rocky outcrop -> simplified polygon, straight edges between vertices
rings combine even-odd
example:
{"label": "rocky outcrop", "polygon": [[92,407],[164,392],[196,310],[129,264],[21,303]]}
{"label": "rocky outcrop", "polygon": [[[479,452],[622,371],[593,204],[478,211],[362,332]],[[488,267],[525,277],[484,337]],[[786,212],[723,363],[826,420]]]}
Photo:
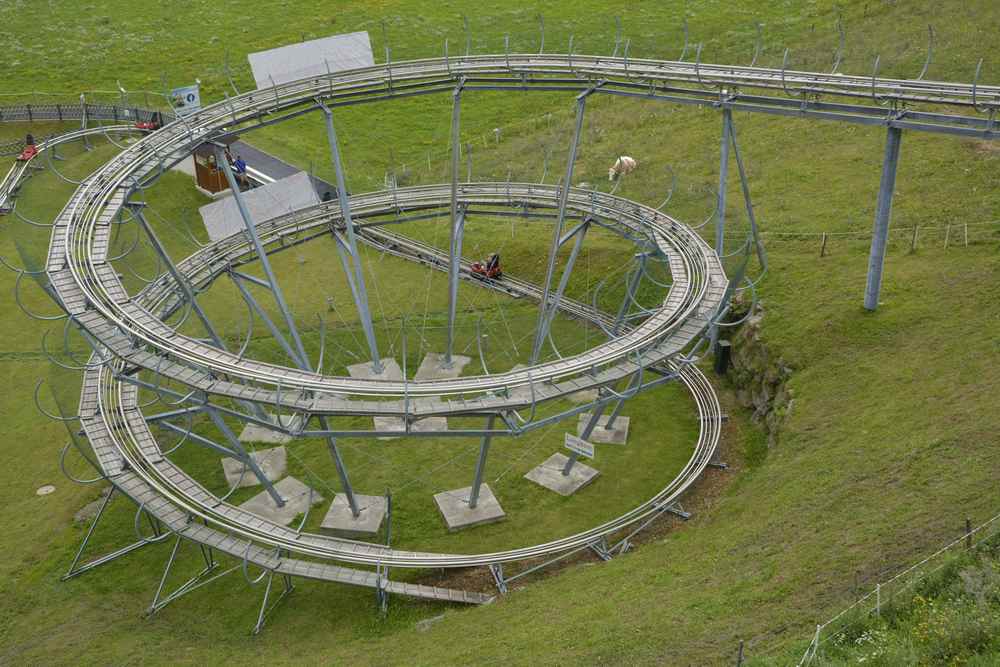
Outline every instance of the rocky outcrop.
{"label": "rocky outcrop", "polygon": [[763,308],[758,304],[754,313],[731,336],[732,348],[730,378],[736,388],[736,396],[741,405],[753,411],[752,420],[762,425],[766,433],[769,448],[777,443],[782,423],[791,411],[794,401],[791,390],[787,386],[787,381],[793,371],[782,359],[771,352],[761,339],[761,325],[764,315]]}

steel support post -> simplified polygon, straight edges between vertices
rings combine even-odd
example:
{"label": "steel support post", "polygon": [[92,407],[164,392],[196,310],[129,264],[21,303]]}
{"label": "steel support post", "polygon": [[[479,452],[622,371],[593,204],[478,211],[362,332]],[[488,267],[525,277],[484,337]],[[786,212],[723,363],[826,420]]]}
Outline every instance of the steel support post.
{"label": "steel support post", "polygon": [[453,105],[451,123],[451,183],[449,268],[448,272],[449,288],[449,318],[447,334],[447,340],[444,363],[445,367],[451,367],[454,342],[454,328],[457,306],[457,286],[461,253],[462,237],[464,230],[464,212],[459,210],[458,197],[458,176],[460,164],[460,139],[459,135],[461,106],[462,82],[453,91]]}
{"label": "steel support post", "polygon": [[864,307],[871,312],[877,309],[881,286],[891,215],[893,197],[901,142],[902,132],[900,128],[890,126],[887,131],[883,165],[875,218],[864,302]]}
{"label": "steel support post", "polygon": [[642,277],[645,271],[645,264],[647,257],[647,253],[640,253],[637,255],[638,263],[637,269],[626,285],[626,293],[615,319],[612,329],[612,333],[617,334],[624,321],[639,285]]}
{"label": "steel support post", "polygon": [[[349,478],[345,464],[344,464],[334,437],[328,436],[327,441],[330,452],[333,459],[351,510],[352,514],[356,519],[359,516],[360,512]],[[328,430],[327,419],[321,416],[320,420],[321,426],[324,430]]]}
{"label": "steel support post", "polygon": [[236,272],[230,272],[230,278],[246,302],[262,321],[266,327],[285,352],[295,363],[301,369],[308,369],[308,364],[306,360],[300,358],[298,352],[292,348],[284,335],[273,321],[266,313],[259,303],[242,283],[242,279],[238,278]]}
{"label": "steel support post", "polygon": [[242,460],[251,470],[264,487],[267,492],[275,502],[278,507],[284,507],[285,501],[275,489],[270,481],[239,441],[236,435],[225,422],[215,409],[208,407],[206,398],[206,406],[205,410],[214,424],[227,440],[232,448],[237,452]]}
{"label": "steel support post", "polygon": [[[254,310],[261,318],[272,334],[290,357],[294,360],[301,370],[309,371],[308,361],[304,359],[299,360],[281,333],[252,296],[241,283],[241,280],[231,273],[232,280]],[[354,517],[359,516],[360,512],[346,468],[341,457],[334,437],[327,435],[327,442],[351,510]],[[330,431],[326,417],[318,417],[322,431]]]}
{"label": "steel support post", "polygon": [[180,272],[168,254],[141,210],[141,205],[134,204],[129,207],[148,237],[155,252],[164,263],[168,271],[175,280],[179,287],[186,297],[212,340],[218,348],[225,350],[226,346],[197,300],[193,288],[186,278]]}
{"label": "steel support post", "polygon": [[717,196],[717,209],[715,229],[715,250],[720,258],[724,255],[724,232],[725,224],[729,158],[729,153],[732,117],[732,110],[725,106],[722,111],[723,123],[720,150],[719,186]]}
{"label": "steel support post", "polygon": [[257,635],[263,628],[267,618],[278,606],[294,589],[290,576],[286,575],[281,575],[284,585],[284,589],[270,607],[268,606],[274,574],[272,570],[268,575],[261,606],[256,623],[251,632],[252,635]]}
{"label": "steel support post", "polygon": [[344,271],[352,297],[357,305],[359,297],[349,254],[349,249],[348,242],[337,233],[336,230],[332,230],[334,244]]}
{"label": "steel support post", "polygon": [[[60,579],[65,581],[89,570],[116,559],[152,542],[148,540],[140,540],[91,561],[81,566],[78,564],[89,541],[113,496],[117,491],[116,487],[112,487],[100,506],[80,545],[68,570]],[[155,534],[159,537],[159,528],[155,520],[150,519]]]}
{"label": "steel support post", "polygon": [[[210,320],[198,301],[193,287],[184,275],[179,271],[142,212],[142,205],[132,205],[131,210],[148,237],[155,252],[164,263],[168,271],[175,280],[195,312],[215,346],[222,350],[227,350],[227,346],[212,324]],[[243,401],[244,406],[259,417],[263,418],[266,416],[263,410],[259,405]]]}
{"label": "steel support post", "polygon": [[297,327],[285,300],[279,284],[274,274],[267,255],[262,245],[254,223],[243,201],[239,186],[226,159],[221,147],[215,146],[216,163],[222,168],[247,231],[257,253],[276,303],[285,321],[300,357],[304,360],[308,361]]}
{"label": "steel support post", "polygon": [[622,409],[626,400],[627,399],[621,398],[617,403],[615,407],[609,417],[604,427],[605,430],[611,430],[615,422],[620,415]]}
{"label": "steel support post", "polygon": [[203,581],[204,577],[212,572],[219,565],[212,556],[211,548],[207,548],[202,544],[198,544],[205,564],[204,568],[191,578],[172,592],[161,598],[168,578],[180,547],[182,540],[181,536],[177,535],[152,602],[144,615],[149,616],[154,614],[172,601],[199,587],[208,581]]}
{"label": "steel support post", "polygon": [[545,317],[541,323],[542,328],[536,338],[535,343],[539,348],[532,351],[532,359],[536,360],[540,355],[541,349],[548,334],[552,323],[558,311],[559,304],[566,288],[573,269],[583,244],[585,236],[589,228],[589,222],[583,222],[575,232],[575,241],[569,257],[563,270],[560,280]]}
{"label": "steel support post", "polygon": [[449,263],[448,278],[449,310],[447,346],[444,367],[451,367],[452,362],[451,355],[454,344],[454,331],[457,309],[459,268],[462,249],[462,242],[464,233],[465,215],[464,207],[458,210],[457,218],[452,225],[452,231],[449,249]]}
{"label": "steel support post", "polygon": [[346,229],[347,242],[354,269],[356,289],[352,291],[372,358],[373,370],[376,375],[383,371],[372,322],[362,264],[358,250],[342,161],[332,113],[326,106],[321,103],[321,108],[325,116],[328,139],[331,155],[335,170],[338,196],[338,201]]}
{"label": "steel support post", "polygon": [[[469,499],[469,505],[470,509],[474,509],[477,505],[486,461],[491,441],[491,435],[487,434],[483,438],[480,448],[479,456],[477,460],[474,477]],[[495,420],[495,415],[491,414],[488,418],[486,427],[488,431],[492,431]]]}
{"label": "steel support post", "polygon": [[[606,407],[606,403],[599,401],[595,406],[592,414],[580,436],[582,440],[587,440],[590,436],[600,419]],[[562,476],[568,476],[579,457],[576,452],[571,452],[565,465],[562,471]]]}
{"label": "steel support post", "polygon": [[738,145],[736,128],[730,116],[729,128],[731,143],[737,166],[747,218],[750,225],[751,233],[758,259],[761,265],[761,270],[766,270],[767,266],[766,254],[760,238],[750,190],[746,172]]}
{"label": "steel support post", "polygon": [[549,299],[552,280],[568,202],[569,191],[572,185],[574,169],[582,129],[587,97],[590,91],[586,91],[577,97],[576,115],[574,131],[567,160],[566,169],[559,195],[557,217],[554,225],[552,242],[549,251],[547,266],[535,335],[535,339],[529,365],[535,365],[538,361],[543,339],[542,335],[549,305]]}

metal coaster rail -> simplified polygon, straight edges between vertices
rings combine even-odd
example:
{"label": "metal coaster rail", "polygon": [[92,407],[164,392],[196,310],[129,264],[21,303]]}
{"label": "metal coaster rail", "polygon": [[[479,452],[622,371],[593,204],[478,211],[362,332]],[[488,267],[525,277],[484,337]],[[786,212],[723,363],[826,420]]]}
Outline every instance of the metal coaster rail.
{"label": "metal coaster rail", "polygon": [[[442,252],[380,228],[380,220],[406,213],[439,211],[448,205],[550,209],[598,218],[627,237],[646,240],[647,248],[669,261],[673,281],[661,306],[617,337],[584,353],[508,373],[419,382],[392,382],[328,376],[247,359],[179,334],[163,321],[183,305],[178,279],[203,290],[224,272],[257,259],[249,240],[240,233],[201,249],[178,265],[177,276],[164,274],[133,295],[127,293],[108,256],[111,225],[132,197],[204,142],[216,142],[318,110],[457,90],[528,90],[619,95],[740,110],[993,138],[1000,87],[963,84],[707,64],[613,57],[547,54],[506,54],[398,62],[296,81],[236,96],[180,118],[130,146],[84,181],[54,223],[46,269],[55,295],[71,318],[99,343],[85,373],[79,416],[105,477],[177,535],[222,550],[275,573],[381,586],[381,581],[325,563],[331,561],[367,566],[416,568],[489,566],[496,577],[500,564],[568,553],[595,545],[668,511],[704,470],[716,450],[721,429],[721,407],[707,379],[690,362],[693,349],[727,309],[732,291],[718,255],[696,232],[658,210],[605,193],[528,183],[458,183],[411,187],[349,196],[353,217],[368,221],[358,230],[362,240],[399,256],[441,268]],[[307,533],[265,520],[219,499],[170,462],[156,442],[138,403],[140,373],[146,370],[191,389],[183,398],[215,396],[296,411],[308,416],[374,414],[413,418],[436,414],[506,414],[530,403],[509,390],[531,388],[531,405],[592,387],[608,387],[651,366],[682,381],[692,393],[702,424],[692,457],[674,481],[634,509],[599,526],[540,545],[482,554],[432,554]],[[260,223],[257,228],[266,255],[345,226],[339,207],[325,204]],[[557,309],[605,325],[611,316],[587,305],[563,299]],[[537,300],[550,288],[511,280],[504,290]],[[456,600],[465,593],[420,590],[411,594]],[[610,549],[627,549],[630,532]],[[294,434],[307,438],[327,432],[300,430]],[[474,596],[459,601],[485,602]]]}

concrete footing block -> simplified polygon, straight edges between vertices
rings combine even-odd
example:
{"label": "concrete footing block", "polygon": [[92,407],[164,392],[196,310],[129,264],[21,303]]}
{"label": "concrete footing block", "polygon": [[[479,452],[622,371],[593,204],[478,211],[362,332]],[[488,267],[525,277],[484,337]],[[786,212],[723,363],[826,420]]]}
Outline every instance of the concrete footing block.
{"label": "concrete footing block", "polygon": [[445,354],[427,353],[420,365],[414,377],[416,381],[443,379],[453,379],[460,376],[465,366],[471,361],[471,357],[460,355],[452,355],[452,362],[450,366],[444,366]]}
{"label": "concrete footing block", "polygon": [[274,484],[274,489],[285,501],[284,506],[278,507],[266,490],[262,491],[249,500],[241,504],[240,508],[255,514],[265,519],[284,525],[290,525],[299,515],[304,513],[311,504],[315,505],[323,501],[323,497],[298,479],[289,476]]}
{"label": "concrete footing block", "polygon": [[391,381],[403,381],[403,375],[402,370],[397,361],[392,358],[381,358],[382,370],[380,373],[375,373],[373,369],[373,365],[371,361],[350,365],[347,367],[350,377],[360,379],[365,379]]}
{"label": "concrete footing block", "polygon": [[356,537],[365,538],[371,537],[377,534],[387,511],[386,497],[355,494],[355,499],[361,512],[356,518],[352,513],[346,494],[336,494],[320,526],[321,530],[330,534],[340,536],[352,538]]}
{"label": "concrete footing block", "polygon": [[[284,477],[287,471],[287,453],[284,446],[257,450],[250,455],[269,481],[274,482]],[[260,482],[249,466],[244,466],[242,461],[225,456],[222,460],[223,471],[229,488],[236,486],[240,488],[258,485]]]}
{"label": "concrete footing block", "polygon": [[434,495],[434,499],[449,531],[453,532],[479,525],[500,521],[505,518],[505,513],[490,487],[486,484],[482,484],[476,508],[470,508],[469,503],[472,486],[439,493]]}
{"label": "concrete footing block", "polygon": [[569,475],[563,475],[562,471],[569,458],[563,454],[557,452],[540,465],[526,473],[525,478],[559,494],[565,496],[571,495],[590,483],[599,475],[599,471],[578,461],[573,466]]}
{"label": "concrete footing block", "polygon": [[[618,415],[611,429],[605,428],[611,415],[601,415],[588,440],[593,443],[622,445],[626,444],[628,436],[630,417]],[[584,413],[579,415],[577,430],[577,434],[580,438],[591,418],[591,413]]]}

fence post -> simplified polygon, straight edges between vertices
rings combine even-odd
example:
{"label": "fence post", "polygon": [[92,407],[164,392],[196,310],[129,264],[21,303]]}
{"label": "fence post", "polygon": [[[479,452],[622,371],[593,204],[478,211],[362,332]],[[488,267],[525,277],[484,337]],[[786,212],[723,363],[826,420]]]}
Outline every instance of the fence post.
{"label": "fence post", "polygon": [[946,233],[944,243],[944,248],[947,249],[949,244],[951,223],[950,225],[950,223],[946,225]]}
{"label": "fence post", "polygon": [[744,640],[741,639],[739,643],[737,658],[736,667],[742,667],[744,660]]}
{"label": "fence post", "polygon": [[967,247],[968,245],[968,223],[964,223],[964,246]]}
{"label": "fence post", "polygon": [[820,253],[820,257],[825,257],[825,251],[827,243],[827,233],[823,231],[822,238],[821,249]]}
{"label": "fence post", "polygon": [[972,548],[972,527],[970,518],[965,518],[965,535],[966,549],[969,550]]}
{"label": "fence post", "polygon": [[911,245],[910,252],[912,253],[916,252],[918,235],[919,226],[915,224],[913,229],[913,233],[911,241]]}
{"label": "fence post", "polygon": [[875,612],[877,617],[880,617],[881,605],[881,584],[877,582],[875,591],[876,595],[876,601]]}

